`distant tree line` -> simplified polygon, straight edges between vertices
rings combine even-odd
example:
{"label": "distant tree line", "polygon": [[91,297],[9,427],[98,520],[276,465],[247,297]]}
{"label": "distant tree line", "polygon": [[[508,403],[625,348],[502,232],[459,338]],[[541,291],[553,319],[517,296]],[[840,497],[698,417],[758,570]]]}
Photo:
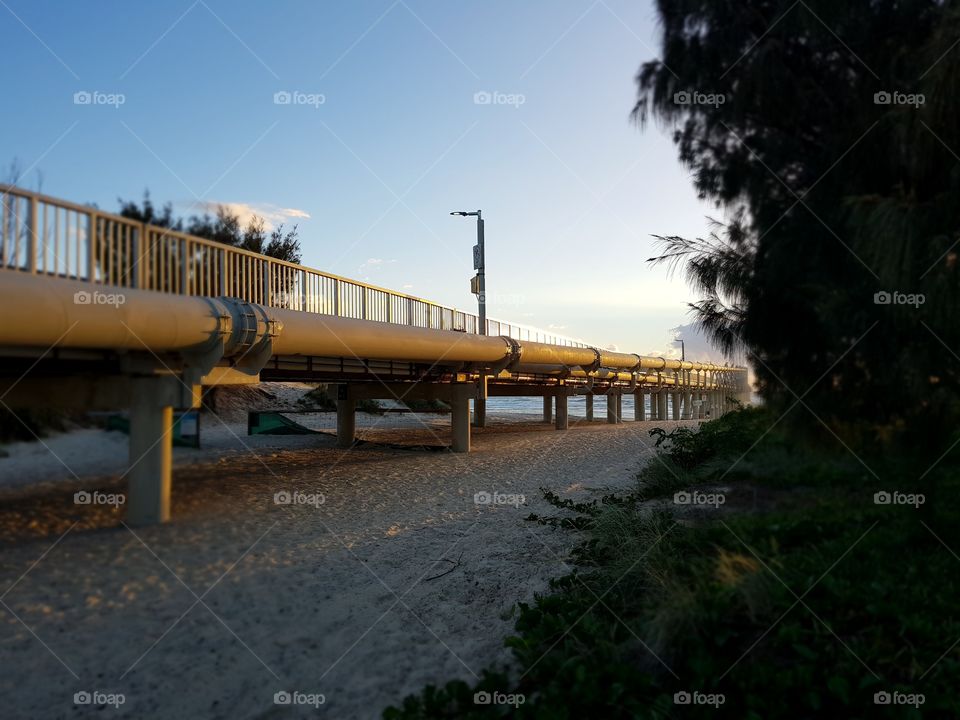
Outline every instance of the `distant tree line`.
{"label": "distant tree line", "polygon": [[299,264],[302,256],[297,225],[287,231],[282,224],[267,231],[265,220],[259,216],[253,216],[244,227],[239,216],[224,205],[219,205],[213,217],[208,213],[198,216],[191,216],[186,220],[174,216],[172,203],[167,203],[159,208],[151,200],[149,191],[145,191],[141,204],[119,198],[121,216],[163,228],[186,233],[234,247],[266,255],[273,258]]}

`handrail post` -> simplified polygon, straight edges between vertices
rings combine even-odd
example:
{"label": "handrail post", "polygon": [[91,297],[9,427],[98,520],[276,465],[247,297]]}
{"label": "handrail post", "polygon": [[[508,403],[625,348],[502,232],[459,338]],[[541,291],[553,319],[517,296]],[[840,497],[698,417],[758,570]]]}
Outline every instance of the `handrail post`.
{"label": "handrail post", "polygon": [[219,295],[224,297],[228,295],[226,280],[227,276],[226,271],[226,248],[220,249],[218,247],[218,279]]}
{"label": "handrail post", "polygon": [[137,289],[141,288],[140,277],[140,272],[139,253],[140,249],[144,244],[144,237],[146,229],[146,223],[140,222],[137,231],[131,239],[130,257],[126,258],[125,261],[128,265],[125,274],[132,288]]}
{"label": "handrail post", "polygon": [[28,200],[28,218],[27,222],[28,236],[28,269],[31,274],[36,274],[37,270],[38,238],[38,201],[35,195],[31,195]]}
{"label": "handrail post", "polygon": [[272,269],[270,261],[268,260],[263,261],[262,273],[263,279],[263,296],[262,301],[265,306],[270,307],[272,306]]}
{"label": "handrail post", "polygon": [[189,286],[190,280],[188,257],[189,253],[189,242],[182,238],[177,238],[177,246],[179,250],[180,258],[180,294],[191,294]]}
{"label": "handrail post", "polygon": [[[91,283],[95,282],[96,272],[96,249],[98,229],[98,217],[97,213],[91,211],[88,215],[88,233],[87,242],[88,246],[87,263],[87,281]],[[77,270],[79,276],[79,266]]]}

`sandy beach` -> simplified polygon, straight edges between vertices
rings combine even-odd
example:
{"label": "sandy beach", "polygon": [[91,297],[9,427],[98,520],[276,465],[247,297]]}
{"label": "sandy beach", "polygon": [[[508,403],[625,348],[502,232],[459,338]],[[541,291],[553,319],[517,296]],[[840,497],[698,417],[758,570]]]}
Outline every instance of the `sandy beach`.
{"label": "sandy beach", "polygon": [[[236,417],[204,425],[204,450],[177,449],[171,524],[133,529],[122,524],[122,508],[73,504],[73,492],[80,486],[121,493],[126,437],[89,429],[46,441],[61,460],[34,442],[36,476],[17,475],[25,449],[13,446],[10,459],[0,460],[5,496],[0,508],[2,629],[0,640],[4,717],[43,718],[110,717],[162,718],[379,717],[384,707],[431,683],[474,678],[485,666],[510,662],[502,640],[512,631],[511,607],[545,589],[550,578],[566,573],[565,557],[577,538],[524,520],[532,512],[553,512],[541,498],[540,487],[568,497],[587,498],[630,487],[650,452],[649,422],[612,425],[572,421],[569,432],[557,432],[533,417],[490,417],[490,427],[474,432],[474,451],[467,455],[397,447],[395,443],[438,445],[449,439],[449,419],[441,416],[358,417],[359,436],[369,441],[349,451],[335,449],[332,435],[247,437]],[[124,695],[119,708],[74,705],[77,692]],[[112,459],[98,458],[100,474],[84,463],[83,447],[109,447]],[[280,691],[299,692],[316,705],[276,706],[273,697]],[[331,419],[319,415],[304,422],[322,429]],[[477,493],[497,494],[498,502],[476,503]]]}

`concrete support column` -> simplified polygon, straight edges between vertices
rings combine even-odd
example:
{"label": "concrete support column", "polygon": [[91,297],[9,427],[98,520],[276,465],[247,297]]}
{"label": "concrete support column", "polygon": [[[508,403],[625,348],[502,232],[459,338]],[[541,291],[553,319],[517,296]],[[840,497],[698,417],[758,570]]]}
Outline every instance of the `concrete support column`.
{"label": "concrete support column", "polygon": [[474,399],[473,414],[473,422],[474,426],[480,428],[485,427],[486,407],[486,399],[478,397]]}
{"label": "concrete support column", "polygon": [[671,392],[673,408],[672,409],[672,417],[674,421],[679,421],[681,418],[681,406],[680,408],[681,392]]}
{"label": "concrete support column", "polygon": [[347,386],[341,386],[339,395],[336,403],[337,407],[337,446],[341,448],[348,448],[352,446],[355,440],[356,412],[356,400],[347,396]]}
{"label": "concrete support column", "polygon": [[688,420],[695,418],[694,409],[692,404],[694,395],[688,391],[684,393],[683,408],[683,418]]}
{"label": "concrete support column", "polygon": [[454,385],[451,400],[452,452],[465,453],[470,452],[471,440],[469,402],[472,389],[471,385]]}
{"label": "concrete support column", "polygon": [[607,412],[607,423],[611,424],[615,424],[618,422],[617,407],[617,395],[612,390],[606,394]]}
{"label": "concrete support column", "polygon": [[474,406],[473,421],[475,426],[479,428],[485,427],[487,387],[487,377],[482,374],[477,386],[476,395],[474,399]]}
{"label": "concrete support column", "polygon": [[586,419],[589,423],[593,421],[593,409],[594,411],[593,394],[589,391],[585,396]]}
{"label": "concrete support column", "polygon": [[548,395],[543,397],[543,422],[548,423],[552,422],[552,397]]}
{"label": "concrete support column", "polygon": [[568,397],[565,390],[560,392],[556,397],[556,422],[555,426],[557,430],[568,430]]}
{"label": "concrete support column", "polygon": [[161,378],[143,378],[132,380],[132,405],[130,409],[130,425],[129,448],[130,467],[128,475],[127,520],[131,525],[143,525],[168,521],[170,517],[170,498],[172,478],[173,409],[165,395]]}
{"label": "concrete support column", "polygon": [[634,420],[637,421],[644,421],[646,418],[646,412],[644,404],[645,400],[643,391],[637,389],[634,393],[634,401],[635,405]]}
{"label": "concrete support column", "polygon": [[667,411],[667,399],[668,391],[663,387],[658,393],[658,420],[663,421],[667,420],[668,416]]}

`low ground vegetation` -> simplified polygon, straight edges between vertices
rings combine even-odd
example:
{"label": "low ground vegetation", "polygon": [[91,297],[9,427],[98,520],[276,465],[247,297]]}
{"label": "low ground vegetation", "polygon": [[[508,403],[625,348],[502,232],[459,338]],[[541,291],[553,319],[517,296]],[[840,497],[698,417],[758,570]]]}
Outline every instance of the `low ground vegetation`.
{"label": "low ground vegetation", "polygon": [[554,581],[549,593],[517,608],[516,633],[505,641],[516,657],[513,668],[488,668],[478,684],[453,681],[410,697],[383,713],[388,720],[507,717],[534,718],[667,718],[960,717],[954,681],[960,668],[960,616],[953,601],[960,584],[960,516],[955,465],[937,465],[936,499],[912,493],[908,480],[926,469],[897,466],[896,456],[859,459],[843,449],[804,443],[779,432],[769,411],[748,408],[703,425],[700,430],[657,431],[659,453],[640,475],[634,492],[578,504],[546,492],[556,514],[528,519],[584,538],[573,553],[571,573]]}

